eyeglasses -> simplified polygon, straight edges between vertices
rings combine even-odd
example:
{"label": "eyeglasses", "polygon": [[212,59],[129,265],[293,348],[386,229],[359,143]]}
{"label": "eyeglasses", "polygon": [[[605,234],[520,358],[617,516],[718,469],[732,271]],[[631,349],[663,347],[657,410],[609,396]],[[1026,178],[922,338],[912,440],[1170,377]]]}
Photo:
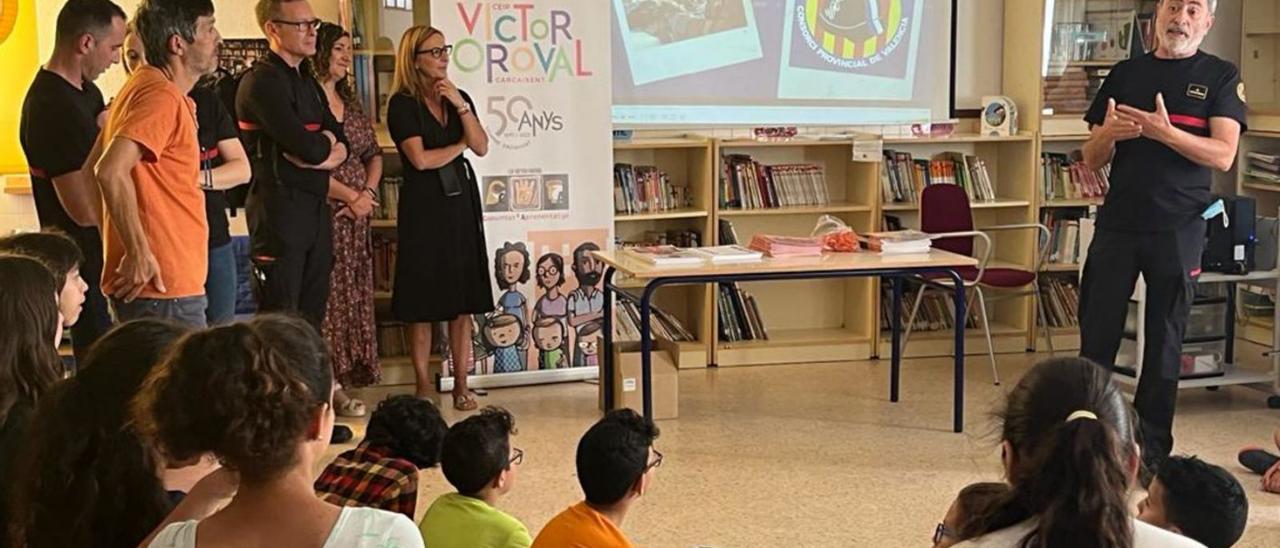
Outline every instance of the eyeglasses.
{"label": "eyeglasses", "polygon": [[512,448],[513,455],[509,457],[508,466],[513,465],[519,465],[523,462],[524,453],[522,449],[518,448]]}
{"label": "eyeglasses", "polygon": [[948,527],[945,523],[938,523],[934,532],[932,541],[935,545],[941,542],[945,538],[956,538],[955,532]]}
{"label": "eyeglasses", "polygon": [[416,50],[414,54],[427,54],[434,58],[438,59],[444,56],[448,56],[454,47],[451,45],[445,45],[445,46],[420,50]]}
{"label": "eyeglasses", "polygon": [[274,24],[292,27],[300,32],[313,31],[317,31],[323,21],[319,19],[313,19],[315,20],[303,21],[270,20]]}
{"label": "eyeglasses", "polygon": [[646,466],[643,473],[647,472],[652,469],[660,467],[664,459],[663,454],[655,449],[654,448],[653,452],[656,458]]}

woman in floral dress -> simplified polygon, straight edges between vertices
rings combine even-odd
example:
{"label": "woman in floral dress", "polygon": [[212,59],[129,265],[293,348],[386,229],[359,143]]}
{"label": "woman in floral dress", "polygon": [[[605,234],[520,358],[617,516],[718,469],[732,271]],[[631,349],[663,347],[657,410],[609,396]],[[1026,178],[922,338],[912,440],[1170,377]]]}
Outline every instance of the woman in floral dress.
{"label": "woman in floral dress", "polygon": [[372,251],[370,229],[370,216],[374,207],[377,187],[382,175],[382,158],[370,120],[362,110],[350,85],[348,71],[352,61],[352,44],[349,34],[338,25],[323,23],[318,32],[317,53],[311,60],[311,67],[325,94],[329,106],[336,119],[342,122],[349,149],[348,159],[332,173],[329,191],[330,204],[334,215],[332,224],[334,261],[330,289],[322,331],[331,348],[335,382],[339,384],[335,396],[335,411],[341,416],[363,416],[366,411],[364,403],[349,397],[342,391],[341,387],[361,387],[379,383],[381,374],[376,347]]}

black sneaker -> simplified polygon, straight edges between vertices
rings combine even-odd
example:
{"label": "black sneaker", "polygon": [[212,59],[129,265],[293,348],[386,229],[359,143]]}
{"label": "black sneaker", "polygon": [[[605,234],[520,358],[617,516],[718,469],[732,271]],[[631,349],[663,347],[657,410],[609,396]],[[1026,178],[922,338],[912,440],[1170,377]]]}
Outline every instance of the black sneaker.
{"label": "black sneaker", "polygon": [[338,424],[334,426],[331,437],[331,444],[343,444],[352,440],[354,435],[352,429],[344,425]]}

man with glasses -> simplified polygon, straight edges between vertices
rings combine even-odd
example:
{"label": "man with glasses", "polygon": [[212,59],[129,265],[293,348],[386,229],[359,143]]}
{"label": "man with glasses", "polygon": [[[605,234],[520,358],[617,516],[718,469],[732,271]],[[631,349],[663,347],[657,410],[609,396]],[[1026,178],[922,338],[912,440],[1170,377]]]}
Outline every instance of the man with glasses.
{"label": "man with glasses", "polygon": [[576,458],[578,479],[585,496],[584,501],[561,512],[544,527],[533,544],[534,548],[560,548],[578,546],[623,548],[633,546],[620,528],[631,507],[648,491],[653,479],[653,471],[663,463],[663,455],[652,447],[659,434],[659,429],[654,423],[630,409],[618,409],[610,412],[587,431],[579,442]]}
{"label": "man with glasses", "polygon": [[445,435],[441,450],[440,462],[443,475],[457,491],[437,498],[427,511],[420,525],[424,544],[433,548],[529,547],[532,539],[527,529],[518,519],[496,508],[497,501],[509,492],[516,478],[516,470],[523,460],[523,451],[510,445],[510,437],[516,433],[513,416],[507,410],[489,406],[479,413],[454,424]]}
{"label": "man with glasses", "polygon": [[330,208],[327,201],[331,172],[348,156],[341,124],[333,117],[319,85],[308,70],[300,70],[301,62],[315,54],[319,21],[306,0],[258,0],[255,15],[269,42],[271,53],[248,70],[237,90],[236,113],[255,176],[246,203],[259,311],[298,311],[319,330],[324,315],[333,260]]}

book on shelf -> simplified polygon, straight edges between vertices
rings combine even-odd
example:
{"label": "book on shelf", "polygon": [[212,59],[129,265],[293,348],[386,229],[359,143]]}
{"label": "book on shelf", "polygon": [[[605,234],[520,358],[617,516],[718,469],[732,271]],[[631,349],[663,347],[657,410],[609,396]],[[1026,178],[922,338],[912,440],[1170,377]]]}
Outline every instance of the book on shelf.
{"label": "book on shelf", "polygon": [[1090,168],[1085,164],[1080,149],[1067,153],[1042,152],[1040,161],[1041,167],[1042,194],[1046,200],[1098,198],[1105,196],[1109,188],[1109,178],[1110,164],[1096,170]]}
{"label": "book on shelf", "polygon": [[1247,176],[1271,183],[1280,183],[1280,155],[1252,151],[1246,154],[1248,161],[1248,167],[1245,172]]}
{"label": "book on shelf", "polygon": [[829,205],[830,201],[824,166],[815,164],[781,164],[769,165],[763,164],[744,154],[731,154],[723,156],[720,180],[720,207],[728,209],[770,209],[774,208]]}
{"label": "book on shelf", "polygon": [[705,256],[690,249],[669,245],[655,245],[651,246],[637,246],[624,248],[624,252],[633,257],[646,263],[659,267],[688,266],[695,266],[703,264],[707,260]]}
{"label": "book on shelf", "polygon": [[400,176],[386,176],[381,179],[376,190],[379,204],[373,209],[373,219],[380,220],[397,220],[399,193],[400,187],[403,180]]}
{"label": "book on shelf", "polygon": [[[926,293],[918,309],[912,331],[929,331],[948,330],[953,328],[954,306],[950,295],[935,291]],[[888,331],[892,324],[892,290],[889,281],[882,281],[881,288],[880,324],[882,330]],[[903,328],[906,329],[916,289],[907,287],[904,291],[899,312]],[[976,314],[970,314],[966,326],[976,328],[977,324]]]}
{"label": "book on shelf", "polygon": [[694,252],[705,256],[708,261],[714,264],[749,263],[752,262],[758,262],[763,260],[763,253],[737,244],[697,248],[692,249]]}
{"label": "book on shelf", "polygon": [[997,198],[985,162],[979,157],[956,152],[946,152],[935,155],[930,159],[916,158],[908,152],[891,150],[885,150],[881,170],[881,188],[883,200],[887,203],[916,203],[925,187],[935,184],[956,184],[962,187],[971,201],[992,201]]}
{"label": "book on shelf", "polygon": [[[696,340],[693,334],[675,317],[656,305],[650,305],[650,318],[651,338],[660,339],[676,342],[687,342]],[[620,342],[637,342],[641,338],[639,326],[642,325],[638,305],[628,300],[619,300],[617,304],[618,309],[616,314],[615,335]]]}
{"label": "book on shelf", "polygon": [[719,337],[721,341],[729,342],[759,340],[768,340],[768,333],[761,316],[754,296],[734,284],[720,284],[719,289],[720,293],[718,301],[719,329]]}
{"label": "book on shelf", "polygon": [[395,273],[398,242],[396,238],[374,231],[371,238],[374,290],[382,292],[391,291]]}
{"label": "book on shelf", "polygon": [[625,240],[620,237],[615,237],[615,247],[619,249],[640,246],[654,246],[671,245],[686,248],[698,247],[702,245],[702,237],[699,231],[691,229],[679,229],[667,231],[646,231],[640,235],[640,240]]}
{"label": "book on shelf", "polygon": [[[728,342],[743,340],[744,327],[751,333],[758,334],[760,339],[768,339],[767,330],[757,304],[753,296],[743,290],[735,282],[718,284],[717,313],[719,321],[719,340]],[[740,247],[737,232],[731,220],[719,219],[719,243],[723,246]],[[746,316],[739,315],[738,310],[745,310]]]}
{"label": "book on shelf", "polygon": [[1048,246],[1049,254],[1047,258],[1048,263],[1055,264],[1078,264],[1083,253],[1081,238],[1080,219],[1088,215],[1084,209],[1067,208],[1069,209],[1044,209],[1041,214],[1041,224],[1051,229],[1051,235]]}
{"label": "book on shelf", "polygon": [[1079,307],[1079,290],[1076,275],[1048,276],[1041,278],[1040,285],[1041,299],[1044,305],[1046,320],[1051,328],[1075,327],[1079,325],[1078,315]]}
{"label": "book on shelf", "polygon": [[667,211],[689,207],[691,197],[686,186],[672,183],[668,174],[655,166],[634,165],[618,162],[614,167],[614,206],[616,214],[637,214]]}

